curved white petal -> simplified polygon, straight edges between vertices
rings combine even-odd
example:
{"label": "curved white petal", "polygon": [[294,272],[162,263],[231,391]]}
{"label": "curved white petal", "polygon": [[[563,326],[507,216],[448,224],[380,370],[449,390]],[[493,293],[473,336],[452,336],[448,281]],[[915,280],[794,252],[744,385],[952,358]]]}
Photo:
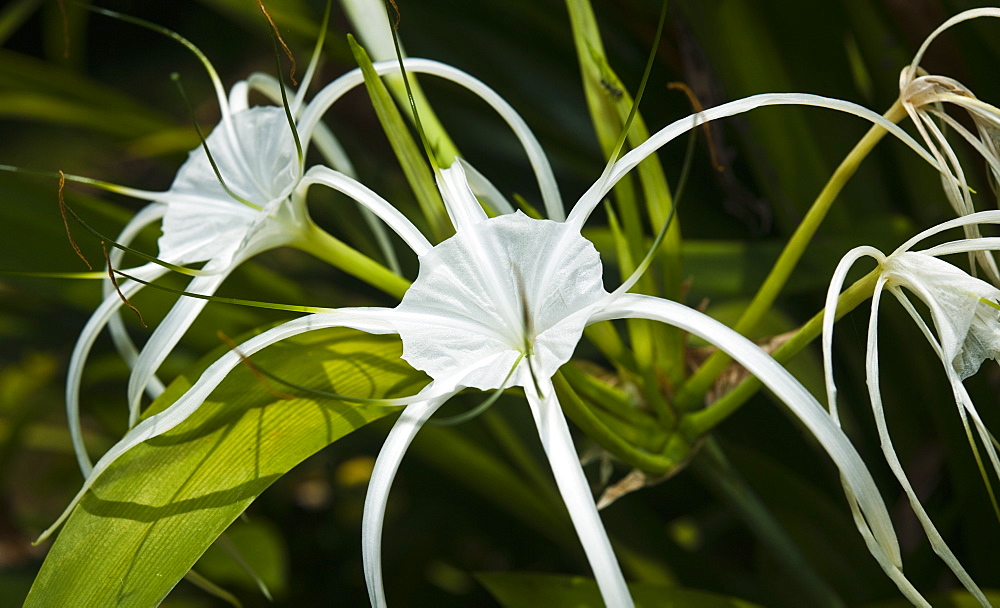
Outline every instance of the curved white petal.
{"label": "curved white petal", "polygon": [[[143,347],[135,363],[130,376],[127,390],[129,409],[129,427],[136,425],[140,412],[142,395],[159,367],[179,341],[207,303],[204,299],[181,296],[158,326]],[[186,287],[186,291],[197,294],[212,296],[228,276],[231,269],[227,269],[218,274],[195,277]]]}
{"label": "curved white petal", "polygon": [[881,264],[885,258],[884,254],[872,247],[862,246],[851,250],[840,260],[829,285],[825,301],[822,334],[822,346],[825,378],[827,390],[827,401],[831,418],[840,426],[836,396],[837,392],[832,367],[832,349],[834,325],[836,317],[837,302],[847,274],[856,262],[863,257],[871,257]]}
{"label": "curved white petal", "polygon": [[[592,307],[607,295],[602,282],[603,269],[595,247],[564,223],[532,219],[519,212],[474,223],[421,256],[418,276],[396,309],[398,316],[394,319],[403,343],[403,359],[437,380],[466,365],[468,361],[500,356],[497,365],[467,377],[463,383],[486,391],[504,386],[530,386],[533,382],[523,356],[531,355],[537,377],[549,377],[572,356]],[[518,367],[508,384],[507,373],[516,363]]]}
{"label": "curved white petal", "polygon": [[973,213],[952,219],[938,224],[919,233],[902,244],[890,255],[892,255],[912,249],[916,244],[925,239],[950,229],[975,224],[996,224],[1000,223],[1000,210],[987,210]]}
{"label": "curved white petal", "polygon": [[570,213],[567,222],[573,223],[579,229],[599,203],[620,179],[643,160],[667,143],[679,136],[709,121],[742,113],[760,107],[775,105],[802,105],[828,108],[852,114],[881,126],[911,148],[937,169],[938,163],[919,143],[897,125],[871,110],[850,102],[815,95],[796,93],[771,93],[752,96],[717,106],[676,121],[657,132],[644,142],[621,157],[612,167],[606,179],[598,180],[579,200]]}
{"label": "curved white petal", "polygon": [[622,607],[632,607],[633,603],[625,580],[595,504],[588,482],[584,474],[564,416],[550,380],[539,378],[540,395],[530,386],[525,391],[543,448],[549,461],[558,488],[566,506],[592,569],[603,599],[607,606]]}
{"label": "curved white petal", "polygon": [[[107,296],[88,320],[76,342],[68,365],[66,389],[66,404],[71,440],[81,471],[85,477],[91,473],[92,465],[83,442],[80,418],[80,389],[84,367],[91,349],[99,333],[108,322],[113,319],[123,303],[118,294],[113,292]],[[167,270],[157,265],[151,264],[133,271],[133,275],[143,280],[152,281],[165,274]],[[131,297],[144,286],[140,283],[127,280],[120,282],[120,288],[125,297]]]}
{"label": "curved white petal", "polygon": [[381,546],[384,517],[391,485],[403,457],[413,438],[427,419],[459,389],[454,389],[451,394],[427,401],[419,401],[407,406],[391,430],[377,457],[369,483],[364,505],[362,525],[362,553],[365,577],[372,607],[387,606],[384,591],[381,558]]}
{"label": "curved white petal", "polygon": [[307,171],[299,186],[299,192],[304,192],[311,184],[322,184],[343,193],[374,213],[383,221],[418,255],[430,250],[431,245],[419,230],[401,213],[383,198],[358,181],[343,174],[323,166],[314,166]]}
{"label": "curved white petal", "polygon": [[[910,505],[917,517],[934,551],[943,560],[971,594],[984,606],[990,605],[981,591],[952,552],[930,519],[915,493],[899,461],[887,429],[881,396],[878,357],[878,336],[877,321],[882,290],[877,288],[872,298],[866,355],[867,380],[872,409],[883,453],[890,468],[906,494]],[[885,277],[879,279],[879,285],[884,284]]]}
{"label": "curved white petal", "polygon": [[901,77],[901,88],[915,76],[917,69],[922,58],[928,47],[935,38],[943,32],[956,24],[970,19],[982,17],[1000,17],[1000,8],[992,8],[988,7],[967,10],[954,16],[947,20],[937,28],[926,38],[914,57],[908,69],[904,71]]}
{"label": "curved white petal", "polygon": [[981,280],[973,277],[949,263],[919,252],[903,252],[889,257],[883,266],[883,274],[892,279],[894,285],[905,287],[917,295],[929,308],[934,324],[941,357],[949,374],[954,372],[962,380],[975,374],[984,360],[996,358],[1000,353],[1000,311],[985,302],[996,303],[1000,296],[1000,290]]}
{"label": "curved white petal", "polygon": [[192,415],[232,369],[241,364],[242,356],[249,356],[281,340],[313,330],[336,327],[347,327],[374,334],[396,333],[394,327],[383,319],[388,309],[370,308],[356,308],[315,314],[293,320],[258,335],[239,346],[239,353],[229,351],[208,367],[189,390],[165,410],[142,421],[133,428],[96,463],[80,490],[57,520],[39,537],[38,543],[51,535],[65,520],[102,473],[121,456],[136,445],[171,430]]}
{"label": "curved white petal", "polygon": [[706,340],[731,356],[770,389],[809,430],[830,456],[841,472],[842,478],[854,494],[873,535],[892,563],[898,567],[901,563],[898,542],[887,510],[869,471],[849,440],[811,394],[784,368],[752,342],[726,326],[703,314],[678,303],[644,295],[625,294],[592,317],[591,322],[621,318],[645,318],[671,324]]}
{"label": "curved white petal", "polygon": [[[146,227],[162,218],[165,208],[162,203],[154,203],[143,207],[129,222],[117,237],[117,244],[128,246],[137,235]],[[138,355],[138,350],[129,336],[118,309],[111,317],[108,322],[108,328],[114,344],[117,350],[131,369]],[[148,391],[150,398],[155,399],[164,389],[162,382],[154,376],[149,384]],[[119,269],[124,256],[124,251],[115,247],[109,254],[112,266]],[[108,279],[102,282],[103,295],[106,299],[115,290],[112,281]],[[162,276],[162,271],[153,278]],[[135,276],[134,272],[129,272]]]}
{"label": "curved white petal", "polygon": [[[417,73],[425,73],[453,81],[477,95],[493,108],[508,124],[524,148],[537,179],[546,211],[550,219],[561,221],[565,216],[557,184],[549,162],[537,139],[524,121],[504,99],[482,82],[457,68],[428,59],[403,58],[404,65],[407,70]],[[317,94],[304,111],[299,124],[304,146],[323,113],[347,92],[363,83],[363,77],[359,69],[355,69],[332,82]],[[399,71],[398,61],[383,61],[372,64],[379,75],[395,73]]]}

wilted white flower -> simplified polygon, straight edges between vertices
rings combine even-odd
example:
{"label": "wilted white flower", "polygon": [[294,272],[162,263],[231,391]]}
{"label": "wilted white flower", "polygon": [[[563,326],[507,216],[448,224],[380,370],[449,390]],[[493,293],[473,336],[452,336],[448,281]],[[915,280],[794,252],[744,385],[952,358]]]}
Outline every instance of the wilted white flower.
{"label": "wilted white flower", "polygon": [[[823,346],[829,404],[832,416],[839,420],[832,366],[832,337],[837,298],[848,271],[860,258],[871,257],[878,263],[878,274],[871,305],[866,358],[867,381],[872,408],[884,455],[907,496],[936,553],[944,560],[969,591],[984,605],[990,604],[942,538],[919,501],[896,455],[885,420],[879,376],[878,337],[878,315],[882,293],[887,290],[896,297],[918,326],[941,361],[953,393],[958,411],[970,441],[976,450],[969,423],[970,419],[996,473],[1000,476],[1000,461],[991,435],[981,419],[962,381],[976,373],[986,359],[996,359],[1000,351],[1000,290],[938,257],[958,253],[971,253],[1000,249],[1000,238],[984,237],[958,240],[917,251],[911,249],[921,241],[949,229],[987,223],[1000,223],[1000,211],[986,211],[970,214],[941,224],[916,235],[888,256],[871,247],[856,247],[841,260],[828,291],[825,308]],[[926,305],[931,319],[929,324],[912,303],[908,294],[912,294]]]}
{"label": "wilted white flower", "polygon": [[[957,214],[966,215],[975,211],[967,178],[956,153],[947,138],[947,132],[950,128],[968,142],[985,160],[995,185],[1000,183],[1000,109],[977,98],[973,92],[955,79],[946,76],[927,74],[919,65],[930,43],[944,31],[961,22],[982,17],[1000,17],[1000,8],[978,8],[965,11],[947,20],[929,35],[918,50],[911,63],[903,69],[900,75],[900,101],[941,168],[941,178],[946,197]],[[1000,285],[1000,272],[991,254],[981,251],[972,256],[977,260],[994,284]],[[946,112],[946,103],[964,109],[975,125],[975,134]],[[964,228],[968,239],[981,236],[976,225],[968,225]]]}

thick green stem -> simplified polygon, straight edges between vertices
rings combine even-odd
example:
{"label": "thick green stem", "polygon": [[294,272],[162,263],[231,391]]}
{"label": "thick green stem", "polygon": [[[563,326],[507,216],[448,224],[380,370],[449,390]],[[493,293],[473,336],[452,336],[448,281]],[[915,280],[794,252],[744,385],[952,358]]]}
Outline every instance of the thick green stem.
{"label": "thick green stem", "polygon": [[[856,171],[860,164],[888,131],[875,124],[843,160],[818,196],[787,244],[773,267],[753,299],[734,326],[735,330],[745,335],[753,329],[774,303],[837,196]],[[678,391],[675,397],[676,406],[683,412],[697,408],[706,393],[731,361],[729,356],[720,351],[712,355],[688,380]],[[897,122],[907,115],[898,101],[883,115],[890,121]]]}
{"label": "thick green stem", "polygon": [[311,224],[298,244],[301,249],[388,294],[400,300],[410,285],[410,281],[394,273],[390,269],[329,234],[314,224]]}
{"label": "thick green stem", "polygon": [[[696,438],[705,434],[731,415],[762,387],[762,383],[754,376],[750,376],[706,409],[685,415],[681,424],[682,434],[688,438]],[[773,359],[783,364],[800,352],[804,347],[821,334],[824,314],[822,310],[800,328],[793,337],[772,353]],[[852,285],[840,295],[834,319],[839,319],[872,296],[879,273],[877,269]]]}

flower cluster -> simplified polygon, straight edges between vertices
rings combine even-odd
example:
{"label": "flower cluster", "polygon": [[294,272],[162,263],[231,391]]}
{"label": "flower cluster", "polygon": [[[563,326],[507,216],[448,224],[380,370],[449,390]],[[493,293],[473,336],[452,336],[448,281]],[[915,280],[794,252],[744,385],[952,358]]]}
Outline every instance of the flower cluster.
{"label": "flower cluster", "polygon": [[[43,538],[60,526],[98,479],[131,449],[184,423],[244,358],[290,337],[323,328],[342,327],[369,333],[399,335],[403,360],[432,381],[404,405],[377,458],[367,493],[362,524],[364,568],[372,606],[386,606],[381,563],[382,526],[391,485],[404,455],[419,429],[452,397],[467,389],[523,392],[545,454],[606,605],[632,606],[632,598],[588,483],[552,378],[571,360],[588,327],[603,321],[638,319],[670,325],[715,345],[758,378],[816,439],[838,469],[859,530],[873,556],[902,592],[917,605],[929,605],[903,573],[902,558],[893,524],[870,472],[840,425],[831,360],[834,314],[846,275],[856,260],[870,256],[878,262],[868,339],[867,370],[871,402],[885,456],[936,551],[981,604],[989,603],[924,511],[892,447],[883,413],[878,362],[878,312],[883,291],[892,292],[918,325],[942,363],[971,441],[973,428],[1000,476],[1000,456],[962,381],[1000,351],[1000,289],[939,258],[954,253],[975,254],[992,281],[1000,276],[988,252],[1000,247],[997,239],[980,236],[979,224],[1000,223],[1000,212],[974,212],[965,176],[937,121],[954,128],[981,153],[996,176],[1000,176],[995,137],[999,113],[952,79],[919,74],[918,64],[928,44],[942,29],[975,16],[1000,16],[997,9],[976,9],[953,18],[930,36],[900,79],[901,99],[930,152],[888,119],[853,103],[806,94],[763,94],[720,105],[668,124],[614,162],[566,212],[549,161],[525,121],[492,89],[459,69],[427,59],[402,58],[377,61],[370,66],[379,75],[427,74],[452,81],[487,102],[511,128],[524,149],[536,177],[548,219],[537,219],[515,210],[485,176],[460,157],[446,167],[434,167],[434,180],[455,235],[433,243],[403,211],[354,176],[350,162],[321,120],[341,97],[365,82],[364,69],[354,70],[329,83],[307,101],[306,92],[315,75],[322,39],[299,89],[287,100],[282,82],[257,73],[226,92],[209,64],[221,112],[221,122],[183,164],[166,193],[118,189],[150,203],[123,229],[118,242],[128,244],[145,226],[161,222],[158,261],[128,271],[119,287],[125,298],[165,275],[170,267],[200,265],[185,292],[210,297],[238,265],[266,250],[292,245],[352,272],[401,300],[397,306],[324,309],[293,319],[255,336],[213,362],[187,391],[161,412],[140,418],[142,394],[156,397],[164,390],[156,372],[204,307],[206,298],[181,297],[140,350],[133,345],[118,316],[123,298],[106,284],[105,298],[80,335],[70,363],[66,397],[72,436],[85,482],[75,498]],[[961,217],[921,233],[887,256],[871,247],[856,248],[841,261],[828,291],[823,329],[829,412],[778,362],[745,337],[699,311],[672,300],[630,292],[635,276],[608,291],[600,253],[582,232],[590,216],[621,179],[664,145],[707,122],[773,105],[809,105],[850,113],[879,125],[905,143],[942,175],[946,196]],[[84,366],[97,335],[107,326],[132,370],[128,388],[130,430],[93,465],[82,444],[79,395]],[[309,217],[305,201],[313,185],[329,187],[354,200],[383,229],[401,239],[420,268],[412,284],[325,233]],[[968,109],[978,129],[977,137],[939,109],[941,101]],[[915,244],[950,228],[963,228],[967,238],[917,251]],[[259,91],[279,105],[249,107],[249,91]],[[327,163],[307,167],[306,152],[315,145]],[[914,294],[928,308],[931,323],[916,309],[906,293]]]}

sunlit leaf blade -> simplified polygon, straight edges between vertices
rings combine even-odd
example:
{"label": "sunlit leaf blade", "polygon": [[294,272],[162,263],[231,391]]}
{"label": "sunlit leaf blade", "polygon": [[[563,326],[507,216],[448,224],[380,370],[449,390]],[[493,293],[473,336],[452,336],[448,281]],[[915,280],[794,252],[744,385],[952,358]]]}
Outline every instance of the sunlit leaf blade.
{"label": "sunlit leaf blade", "polygon": [[[25,606],[156,606],[209,546],[250,503],[274,481],[308,456],[365,424],[397,410],[385,407],[365,407],[298,395],[292,400],[279,399],[267,391],[248,368],[242,367],[233,372],[197,413],[175,429],[130,451],[110,468],[71,516],[48,555]],[[353,396],[376,397],[412,394],[426,378],[399,360],[400,346],[396,339],[336,329],[310,333],[271,347],[253,359],[258,365],[297,384],[335,390]],[[184,391],[191,381],[183,377],[171,385],[152,410],[161,410]]]}
{"label": "sunlit leaf blade", "polygon": [[[595,582],[589,578],[527,573],[480,573],[475,576],[504,608],[533,608],[541,605],[550,608],[598,608],[604,605]],[[750,602],[713,593],[675,587],[666,587],[641,583],[629,584],[629,589],[638,608],[753,608],[757,605]]]}

